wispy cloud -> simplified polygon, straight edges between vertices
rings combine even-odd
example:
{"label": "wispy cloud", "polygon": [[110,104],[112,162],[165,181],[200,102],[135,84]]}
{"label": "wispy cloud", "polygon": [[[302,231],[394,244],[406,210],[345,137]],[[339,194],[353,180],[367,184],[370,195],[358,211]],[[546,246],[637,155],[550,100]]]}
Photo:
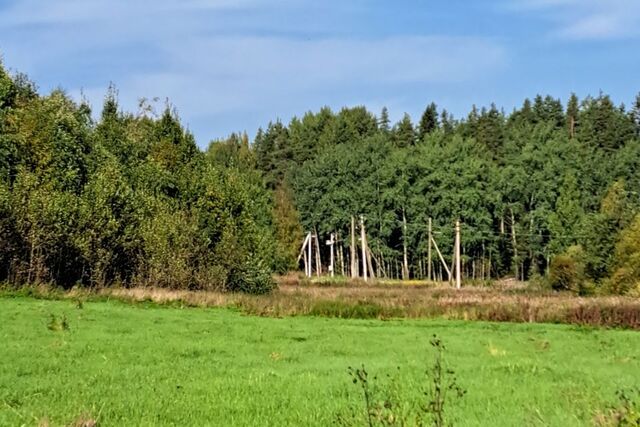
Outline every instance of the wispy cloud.
{"label": "wispy cloud", "polygon": [[640,37],[640,1],[635,0],[516,0],[511,3],[512,8],[521,12],[535,12],[540,13],[556,25],[552,35],[569,40],[605,40]]}
{"label": "wispy cloud", "polygon": [[[184,118],[261,110],[269,111],[273,114],[287,115],[328,104],[334,99],[322,92],[364,93],[378,98],[376,88],[419,83],[444,84],[456,84],[480,78],[505,62],[505,51],[496,44],[470,38],[440,37],[397,37],[369,40],[324,39],[304,40],[274,37],[213,37],[170,43],[162,49],[162,56],[168,65],[162,70],[130,74],[118,82],[125,103],[130,106],[137,100],[131,95],[150,97],[156,96],[169,97],[179,108]],[[101,101],[104,87],[95,87],[84,91],[95,104]],[[358,103],[370,103],[366,94],[354,99],[352,94],[349,99]]]}
{"label": "wispy cloud", "polygon": [[[36,76],[44,75],[69,88],[74,95],[82,92],[98,109],[110,80],[120,89],[122,105],[134,110],[138,97],[168,97],[202,140],[215,136],[203,129],[228,128],[222,117],[283,117],[325,104],[339,106],[352,102],[381,104],[385,95],[411,85],[456,85],[475,81],[503,66],[507,56],[501,45],[491,38],[442,34],[352,34],[348,15],[358,16],[370,3],[357,0],[345,7],[337,0],[319,3],[309,0],[188,0],[182,1],[156,0],[151,8],[148,2],[124,0],[21,0],[0,6],[0,51],[6,54],[9,64]],[[243,126],[255,129],[257,125],[250,122]]]}

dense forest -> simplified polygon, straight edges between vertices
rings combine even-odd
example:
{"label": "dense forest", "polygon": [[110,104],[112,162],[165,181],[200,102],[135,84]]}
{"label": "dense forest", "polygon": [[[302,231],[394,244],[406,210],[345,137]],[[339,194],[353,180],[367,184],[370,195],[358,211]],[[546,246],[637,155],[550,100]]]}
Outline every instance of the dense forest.
{"label": "dense forest", "polygon": [[[485,279],[512,275],[525,280],[546,277],[551,272],[554,286],[587,293],[598,289],[621,293],[637,287],[640,280],[640,185],[640,96],[631,110],[615,105],[607,95],[580,100],[573,94],[566,105],[550,96],[536,96],[508,115],[493,105],[478,110],[474,105],[467,117],[457,121],[445,110],[439,111],[435,104],[429,104],[416,125],[407,114],[392,126],[385,108],[377,117],[363,107],[346,108],[335,114],[327,108],[294,119],[286,126],[277,120],[258,132],[254,146],[256,161],[270,188],[291,193],[305,230],[317,232],[321,241],[334,231],[348,246],[351,217],[365,216],[369,246],[378,276],[410,278],[426,276],[427,224],[431,217],[437,242],[449,265],[453,251],[455,220],[462,221],[462,267],[466,278]],[[438,261],[433,261],[438,277],[446,278]]]}
{"label": "dense forest", "polygon": [[253,166],[252,154],[246,137],[234,138],[233,159],[223,159],[214,146],[205,152],[199,150],[192,135],[183,128],[175,112],[168,106],[158,114],[144,100],[137,114],[124,113],[119,110],[115,88],[109,89],[98,121],[93,121],[90,107],[85,103],[75,104],[64,92],[57,90],[46,96],[40,96],[31,82],[22,75],[12,77],[0,69],[0,278],[14,284],[50,282],[62,286],[148,285],[194,289],[217,289],[254,292],[268,291],[273,285],[271,271],[286,262],[286,252],[279,247],[276,237],[279,226],[272,212],[283,209],[265,188],[261,175]]}
{"label": "dense forest", "polygon": [[[431,103],[416,123],[407,115],[393,125],[385,108],[378,116],[361,106],[334,112],[327,108],[292,119],[288,124],[276,120],[258,132],[252,144],[244,133],[213,142],[202,152],[169,103],[160,112],[143,99],[136,113],[122,112],[115,88],[108,90],[101,111],[94,114],[87,102],[75,102],[60,89],[43,96],[24,74],[9,75],[0,65],[0,281],[18,284],[47,282],[66,287],[120,285],[263,292],[273,288],[272,274],[298,268],[296,259],[305,232],[316,232],[321,242],[336,232],[342,261],[337,271],[348,273],[350,218],[364,216],[375,272],[381,277],[423,278],[426,274],[427,222],[432,218],[434,235],[447,263],[451,262],[455,220],[461,220],[464,278],[477,280],[513,276],[526,280],[552,276],[555,286],[580,292],[601,291],[624,293],[639,287],[640,269],[640,96],[629,110],[603,94],[581,100],[572,95],[566,105],[550,96],[537,96],[509,114],[494,107],[473,109],[460,120]],[[321,245],[322,259],[327,264],[328,247]],[[434,260],[436,276],[447,278]]]}

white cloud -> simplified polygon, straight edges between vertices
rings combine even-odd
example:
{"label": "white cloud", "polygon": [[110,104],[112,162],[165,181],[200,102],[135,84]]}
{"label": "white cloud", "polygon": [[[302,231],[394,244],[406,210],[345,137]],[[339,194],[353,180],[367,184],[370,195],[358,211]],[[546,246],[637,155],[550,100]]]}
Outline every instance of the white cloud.
{"label": "white cloud", "polygon": [[[189,0],[181,2],[158,0],[151,5],[143,1],[107,0],[21,0],[0,8],[0,46],[9,65],[29,74],[41,83],[48,78],[79,95],[81,87],[96,109],[100,108],[107,85],[113,80],[119,90],[122,107],[135,111],[138,97],[169,99],[176,105],[186,122],[203,121],[213,117],[277,116],[284,117],[327,104],[340,106],[353,102],[383,104],[386,93],[400,93],[424,85],[456,85],[477,81],[506,64],[506,53],[496,40],[470,37],[407,35],[357,37],[335,28],[345,24],[345,8],[336,3],[319,4],[308,0]],[[357,15],[361,4],[351,3],[348,12]],[[244,125],[252,129],[258,126],[249,122]]]}
{"label": "white cloud", "polygon": [[542,13],[556,25],[553,35],[562,39],[575,40],[599,40],[633,38],[640,36],[640,1],[636,0],[515,0],[511,5],[513,9],[523,12],[537,12]]}
{"label": "white cloud", "polygon": [[[155,16],[169,13],[204,10],[241,10],[269,4],[268,0],[183,0],[179,1],[163,0],[156,0],[152,2],[125,0],[58,0],[54,1],[32,0],[19,0],[14,2],[3,10],[0,25],[7,26],[14,26],[36,24],[60,24],[92,21],[90,22],[105,21],[115,19],[131,20],[144,16]],[[275,3],[282,3],[284,0],[276,0]]]}
{"label": "white cloud", "polygon": [[[212,114],[266,108],[280,111],[294,104],[304,104],[296,108],[308,108],[309,99],[323,91],[419,83],[452,84],[473,80],[495,70],[504,63],[505,54],[502,48],[494,43],[468,38],[440,37],[397,37],[369,40],[327,39],[313,40],[297,40],[273,37],[213,37],[168,44],[163,52],[168,68],[148,73],[135,73],[117,82],[123,96],[168,97],[177,105],[185,117],[206,112]],[[122,99],[131,107],[135,105],[136,97]],[[98,87],[85,92],[96,94],[101,93]],[[86,95],[95,102],[102,97]]]}

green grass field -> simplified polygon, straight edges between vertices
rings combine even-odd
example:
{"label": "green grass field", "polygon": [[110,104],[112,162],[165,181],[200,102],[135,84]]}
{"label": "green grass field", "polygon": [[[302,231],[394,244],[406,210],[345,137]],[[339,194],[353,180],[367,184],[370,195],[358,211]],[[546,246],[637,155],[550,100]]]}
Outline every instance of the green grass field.
{"label": "green grass field", "polygon": [[[337,413],[360,402],[357,388],[350,381],[346,367],[365,364],[370,372],[381,374],[395,372],[398,366],[406,388],[415,391],[425,382],[423,375],[435,356],[428,340],[436,333],[447,345],[446,359],[468,394],[452,410],[458,425],[552,426],[590,425],[596,412],[615,399],[616,389],[640,384],[640,333],[632,331],[587,329],[560,325],[491,323],[435,320],[346,320],[308,317],[274,318],[251,317],[226,309],[177,308],[116,302],[88,302],[80,309],[71,301],[54,301],[25,298],[0,298],[0,425],[70,425],[82,417],[96,419],[100,425],[331,425]],[[47,327],[51,314],[68,318],[69,330],[52,331]]]}

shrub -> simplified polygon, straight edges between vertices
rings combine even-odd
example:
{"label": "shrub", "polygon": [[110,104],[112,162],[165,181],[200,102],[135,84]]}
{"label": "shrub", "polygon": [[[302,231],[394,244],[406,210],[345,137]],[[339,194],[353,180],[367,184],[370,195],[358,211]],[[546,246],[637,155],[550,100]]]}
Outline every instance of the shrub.
{"label": "shrub", "polygon": [[226,290],[234,292],[242,292],[250,294],[263,294],[271,292],[276,285],[271,274],[271,270],[260,260],[247,259],[240,267],[231,272],[226,288]]}
{"label": "shrub", "polygon": [[567,255],[558,255],[551,261],[549,276],[549,281],[553,290],[570,290],[576,287],[578,278],[577,266],[575,261]]}
{"label": "shrub", "polygon": [[572,246],[564,253],[556,256],[552,261],[550,265],[549,278],[549,283],[552,289],[559,291],[571,291],[575,293],[582,294],[590,293],[591,287],[585,282],[584,265],[584,252],[581,246]]}

